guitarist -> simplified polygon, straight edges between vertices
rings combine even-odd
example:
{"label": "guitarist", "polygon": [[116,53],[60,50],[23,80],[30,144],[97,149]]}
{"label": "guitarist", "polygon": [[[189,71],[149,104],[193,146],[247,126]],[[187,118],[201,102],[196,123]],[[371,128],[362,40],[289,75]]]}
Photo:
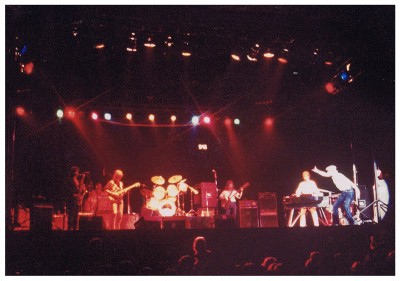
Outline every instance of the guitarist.
{"label": "guitarist", "polygon": [[70,169],[70,173],[67,182],[67,191],[66,210],[68,214],[68,230],[76,230],[78,227],[78,218],[79,212],[81,208],[83,198],[87,191],[84,182],[85,174],[80,174],[80,168],[76,166],[72,166]]}
{"label": "guitarist", "polygon": [[234,184],[232,180],[228,180],[226,183],[224,190],[220,194],[219,198],[221,201],[222,206],[221,206],[225,211],[225,215],[232,218],[236,221],[237,211],[237,199],[241,199],[241,198],[243,194],[243,188],[241,187],[238,192],[234,187]]}
{"label": "guitarist", "polygon": [[122,171],[118,169],[114,171],[112,179],[107,183],[105,187],[105,191],[109,194],[109,197],[112,203],[112,208],[114,217],[113,224],[113,229],[120,229],[122,219],[123,215],[123,209],[124,205],[123,198],[124,193],[122,192],[123,190],[123,182],[121,181],[124,175]]}

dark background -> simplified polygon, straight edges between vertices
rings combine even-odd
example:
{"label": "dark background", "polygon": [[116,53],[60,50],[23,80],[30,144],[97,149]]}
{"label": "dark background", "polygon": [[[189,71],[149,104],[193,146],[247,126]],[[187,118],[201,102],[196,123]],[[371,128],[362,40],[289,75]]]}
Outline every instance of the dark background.
{"label": "dark background", "polygon": [[[126,186],[138,180],[151,187],[150,177],[160,174],[165,178],[178,174],[184,177],[190,185],[214,181],[212,169],[217,171],[219,188],[223,188],[226,180],[233,179],[237,187],[246,182],[252,183],[243,197],[256,200],[258,191],[277,192],[279,197],[292,194],[301,180],[301,172],[317,165],[321,170],[332,163],[349,178],[353,179],[353,164],[357,166],[359,184],[371,189],[374,179],[373,162],[377,163],[389,184],[390,192],[394,196],[395,148],[395,127],[394,6],[6,6],[6,163],[7,199],[29,204],[40,195],[57,204],[63,200],[63,185],[70,166],[77,165],[84,171],[90,171],[95,182],[106,182],[115,168],[124,170]],[[290,50],[289,64],[281,65],[274,59],[268,61],[262,58],[256,63],[247,61],[235,62],[230,59],[230,52],[237,45],[248,47],[259,41],[262,48],[273,43],[280,46],[288,45]],[[352,83],[341,83],[342,90],[335,95],[327,94],[324,84],[334,77],[348,59],[358,75]],[[157,37],[158,46],[150,51],[139,44],[137,53],[126,53],[127,36],[134,31],[141,43],[149,33]],[[135,123],[145,125],[148,113],[156,113],[157,124],[167,124],[170,113],[178,116],[176,127],[144,126],[130,126],[122,119],[127,111],[133,112]],[[19,60],[26,62],[32,61],[35,66],[32,75],[20,74],[18,64],[13,55],[15,47],[27,45],[27,51]],[[213,116],[212,126],[186,127],[194,113]],[[56,118],[56,110],[67,106],[79,107],[79,116],[72,120]],[[88,117],[92,110],[112,113],[115,123],[95,122]],[[191,34],[192,57],[184,59],[178,54],[187,32]],[[228,136],[223,120],[240,117],[241,125],[232,127],[237,141]],[[316,47],[323,54],[332,54],[335,64],[328,68],[320,57],[312,54]],[[331,180],[313,175],[320,188],[337,191]],[[176,43],[170,51],[161,45],[167,34],[172,34]],[[24,106],[30,118],[20,118],[14,114],[16,106]],[[92,47],[101,38],[107,47],[99,51]],[[263,124],[266,117],[274,118],[273,126],[268,128]],[[198,143],[208,143],[208,151],[197,150]],[[75,27],[79,31],[77,39],[70,34]],[[133,196],[138,203],[142,199],[136,191]]]}

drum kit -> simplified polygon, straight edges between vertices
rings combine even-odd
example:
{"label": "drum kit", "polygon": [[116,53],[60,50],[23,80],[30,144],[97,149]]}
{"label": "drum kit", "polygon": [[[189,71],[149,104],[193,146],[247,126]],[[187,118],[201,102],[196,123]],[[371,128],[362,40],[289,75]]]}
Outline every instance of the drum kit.
{"label": "drum kit", "polygon": [[168,185],[165,189],[163,186],[166,182],[162,176],[155,176],[151,177],[151,181],[154,185],[152,191],[148,189],[143,189],[140,191],[142,195],[146,200],[145,207],[153,211],[158,211],[161,216],[167,217],[177,215],[185,215],[184,208],[184,202],[182,202],[182,210],[180,207],[180,196],[183,196],[189,189],[193,194],[198,194],[197,190],[187,184],[185,179],[180,175],[175,175],[168,178]]}

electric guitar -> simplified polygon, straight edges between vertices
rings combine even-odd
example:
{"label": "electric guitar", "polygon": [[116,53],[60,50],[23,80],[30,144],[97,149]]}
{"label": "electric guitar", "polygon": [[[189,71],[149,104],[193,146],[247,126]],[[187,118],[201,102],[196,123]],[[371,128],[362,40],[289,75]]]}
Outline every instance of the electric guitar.
{"label": "electric guitar", "polygon": [[138,182],[135,183],[121,190],[117,191],[106,190],[107,194],[108,193],[110,201],[117,201],[122,198],[125,194],[126,193],[130,190],[134,188],[137,188],[142,186],[142,184]]}
{"label": "electric guitar", "polygon": [[[229,204],[232,198],[235,196],[237,191],[235,190],[236,192],[232,192],[232,196],[229,196],[228,198],[225,202],[224,208],[227,209],[228,209],[230,204]],[[251,183],[247,182],[246,183],[242,185],[239,189],[240,190],[242,189],[243,190],[249,186],[250,184]]]}

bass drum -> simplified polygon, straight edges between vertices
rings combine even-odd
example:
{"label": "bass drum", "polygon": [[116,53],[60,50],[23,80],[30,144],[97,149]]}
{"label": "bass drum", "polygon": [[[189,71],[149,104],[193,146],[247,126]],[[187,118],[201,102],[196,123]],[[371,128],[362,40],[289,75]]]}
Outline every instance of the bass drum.
{"label": "bass drum", "polygon": [[176,204],[176,198],[172,197],[171,197],[161,200],[160,205],[158,210],[161,216],[165,217],[169,217],[175,215],[177,209]]}

